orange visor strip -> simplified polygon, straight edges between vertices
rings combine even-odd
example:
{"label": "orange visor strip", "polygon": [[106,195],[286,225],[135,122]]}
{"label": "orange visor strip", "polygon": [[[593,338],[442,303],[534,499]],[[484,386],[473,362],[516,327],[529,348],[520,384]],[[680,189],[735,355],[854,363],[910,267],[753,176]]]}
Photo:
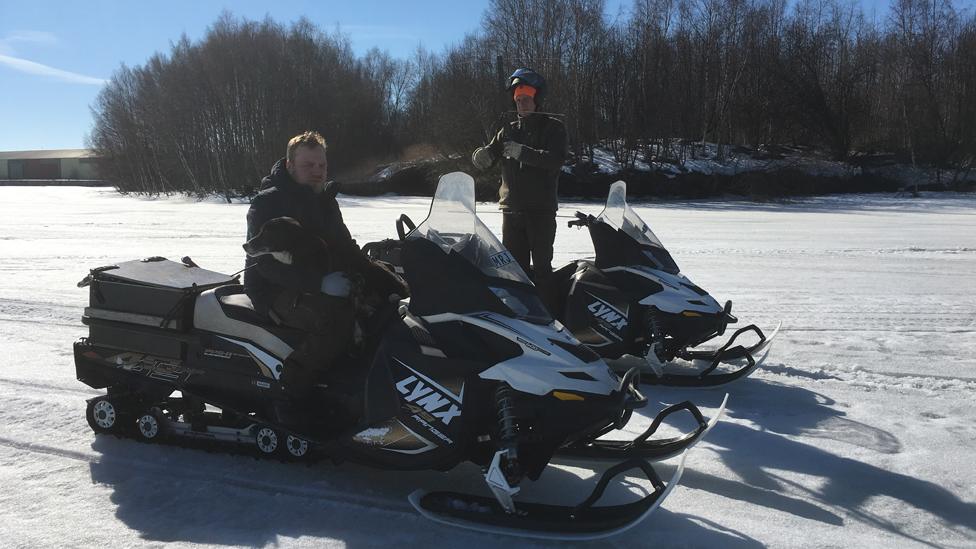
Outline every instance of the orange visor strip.
{"label": "orange visor strip", "polygon": [[537,92],[536,88],[524,84],[520,84],[514,89],[513,99],[518,97],[521,95],[526,95],[533,98],[536,96]]}

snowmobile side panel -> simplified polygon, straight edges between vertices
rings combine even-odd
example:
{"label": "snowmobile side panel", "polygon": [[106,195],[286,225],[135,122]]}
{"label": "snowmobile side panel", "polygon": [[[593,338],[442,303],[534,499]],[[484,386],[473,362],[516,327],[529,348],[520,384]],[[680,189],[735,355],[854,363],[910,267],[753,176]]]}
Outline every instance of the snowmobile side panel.
{"label": "snowmobile side panel", "polygon": [[77,379],[94,388],[117,387],[135,388],[153,394],[167,394],[172,391],[174,386],[185,382],[195,373],[186,368],[181,360],[167,357],[155,356],[139,352],[120,351],[116,349],[100,348],[83,340],[75,343],[74,350]]}
{"label": "snowmobile side panel", "polygon": [[583,344],[597,350],[602,357],[618,357],[625,353],[633,351],[631,343],[635,338],[634,330],[640,323],[637,317],[640,308],[631,306],[632,300],[623,292],[601,271],[589,262],[579,262],[579,267],[572,276],[571,288],[567,297],[562,322]]}

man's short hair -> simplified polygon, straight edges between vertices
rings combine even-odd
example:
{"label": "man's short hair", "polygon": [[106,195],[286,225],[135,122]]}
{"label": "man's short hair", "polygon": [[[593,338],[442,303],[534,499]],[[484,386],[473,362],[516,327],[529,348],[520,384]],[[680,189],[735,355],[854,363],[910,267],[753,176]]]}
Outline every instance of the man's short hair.
{"label": "man's short hair", "polygon": [[287,147],[286,158],[289,163],[294,162],[295,152],[298,148],[302,146],[314,148],[320,146],[327,151],[327,144],[325,138],[319,133],[315,131],[307,131],[302,134],[297,135],[289,140]]}

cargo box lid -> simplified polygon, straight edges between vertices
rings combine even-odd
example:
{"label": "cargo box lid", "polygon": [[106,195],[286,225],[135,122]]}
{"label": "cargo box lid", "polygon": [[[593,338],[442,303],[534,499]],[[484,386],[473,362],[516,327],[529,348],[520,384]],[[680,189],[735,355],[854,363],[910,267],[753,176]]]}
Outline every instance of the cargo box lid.
{"label": "cargo box lid", "polygon": [[194,288],[198,290],[234,283],[238,277],[200,268],[187,258],[185,263],[175,262],[158,256],[146,259],[128,261],[94,269],[78,286],[88,285],[92,279],[101,280],[110,280],[135,283],[141,285],[184,290]]}

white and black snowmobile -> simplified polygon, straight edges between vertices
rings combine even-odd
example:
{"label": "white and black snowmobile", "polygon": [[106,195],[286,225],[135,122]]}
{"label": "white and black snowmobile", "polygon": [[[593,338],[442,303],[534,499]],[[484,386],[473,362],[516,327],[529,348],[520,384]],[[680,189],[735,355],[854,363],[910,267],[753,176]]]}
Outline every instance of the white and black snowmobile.
{"label": "white and black snowmobile", "polygon": [[[491,497],[442,492],[416,492],[409,498],[421,513],[436,520],[482,530],[511,532],[543,538],[588,539],[606,536],[635,525],[657,507],[679,480],[681,465],[667,484],[660,479],[648,461],[679,455],[702,438],[724,410],[724,405],[708,423],[688,401],[663,410],[644,433],[630,441],[597,439],[623,426],[648,400],[639,392],[636,369],[619,378],[603,361],[551,318],[524,272],[475,215],[473,179],[461,172],[442,177],[427,220],[405,237],[400,251],[412,298],[367,332],[364,352],[351,369],[362,373],[350,391],[361,395],[358,413],[321,386],[322,421],[298,426],[279,420],[272,403],[284,397],[279,380],[296,335],[257,315],[236,279],[197,267],[187,259],[182,263],[156,258],[94,269],[82,284],[90,285],[91,301],[83,316],[91,334],[73,345],[78,380],[108,393],[90,400],[86,416],[94,431],[152,440],[220,440],[256,448],[261,453],[300,459],[313,450],[336,461],[348,460],[380,468],[404,470],[447,470],[466,460],[482,465]],[[614,461],[588,498],[575,506],[514,502],[522,479],[536,480],[556,454]],[[624,505],[594,506],[611,479],[630,469],[641,469],[654,487],[645,497]],[[685,409],[698,421],[697,429],[675,439],[649,439],[666,416]]]}
{"label": "white and black snowmobile", "polygon": [[[700,350],[698,346],[725,333],[728,325],[737,322],[730,300],[723,307],[714,298],[683,275],[670,254],[650,228],[626,202],[626,183],[618,181],[611,186],[605,208],[598,217],[577,212],[569,226],[587,227],[595,250],[595,259],[573,261],[554,272],[554,282],[561,297],[556,316],[582,343],[599,354],[618,372],[639,366],[643,372],[642,383],[686,387],[708,387],[721,385],[749,376],[761,362],[755,358],[769,347],[779,327],[768,337],[754,324],[735,331],[725,343],[713,350]],[[739,337],[749,332],[756,341],[747,346],[735,344]]]}

